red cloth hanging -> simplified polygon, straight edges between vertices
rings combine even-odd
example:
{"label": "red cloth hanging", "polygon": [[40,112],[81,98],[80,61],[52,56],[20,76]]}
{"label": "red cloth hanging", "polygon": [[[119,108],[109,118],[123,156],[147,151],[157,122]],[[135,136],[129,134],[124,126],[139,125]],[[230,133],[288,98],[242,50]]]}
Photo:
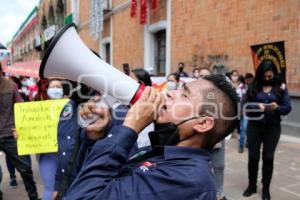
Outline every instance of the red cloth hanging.
{"label": "red cloth hanging", "polygon": [[137,7],[137,0],[132,0],[131,3],[131,17],[136,17]]}
{"label": "red cloth hanging", "polygon": [[140,22],[141,24],[145,24],[147,20],[147,0],[141,0],[141,11]]}
{"label": "red cloth hanging", "polygon": [[151,6],[152,10],[156,10],[154,9],[158,8],[159,0],[151,0]]}

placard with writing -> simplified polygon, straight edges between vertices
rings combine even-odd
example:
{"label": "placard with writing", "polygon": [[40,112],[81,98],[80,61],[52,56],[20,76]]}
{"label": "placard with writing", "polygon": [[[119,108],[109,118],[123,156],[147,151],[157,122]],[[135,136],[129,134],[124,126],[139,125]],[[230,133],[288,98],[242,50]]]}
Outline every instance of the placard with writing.
{"label": "placard with writing", "polygon": [[14,104],[14,113],[16,130],[18,134],[17,146],[18,148],[18,155],[26,155],[38,153],[58,152],[57,137],[57,128],[59,120],[60,114],[63,108],[69,100],[67,99],[63,99],[59,100],[52,100],[18,103]]}

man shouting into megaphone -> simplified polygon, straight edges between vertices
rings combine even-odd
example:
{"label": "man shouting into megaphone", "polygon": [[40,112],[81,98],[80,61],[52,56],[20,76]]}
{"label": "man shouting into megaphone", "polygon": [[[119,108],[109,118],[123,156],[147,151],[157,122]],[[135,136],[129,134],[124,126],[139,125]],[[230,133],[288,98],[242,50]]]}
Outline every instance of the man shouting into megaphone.
{"label": "man shouting into megaphone", "polygon": [[[169,92],[166,98],[161,94],[156,92],[153,88],[147,87],[138,101],[129,110],[122,125],[113,127],[111,131],[94,145],[92,150],[86,158],[80,172],[71,186],[65,197],[66,200],[117,199],[123,200],[136,199],[158,199],[171,200],[175,199],[186,200],[194,199],[207,200],[216,200],[216,192],[210,166],[210,149],[225,137],[234,129],[236,121],[238,96],[235,91],[222,75],[211,75],[199,80],[187,83],[182,89]],[[155,122],[155,130],[149,133],[152,146],[152,151],[130,158],[130,152],[136,142],[139,132],[152,122]],[[89,133],[101,135],[108,120],[101,118],[86,128]],[[96,113],[102,116],[107,116],[108,110],[104,109],[91,109],[91,113]]]}

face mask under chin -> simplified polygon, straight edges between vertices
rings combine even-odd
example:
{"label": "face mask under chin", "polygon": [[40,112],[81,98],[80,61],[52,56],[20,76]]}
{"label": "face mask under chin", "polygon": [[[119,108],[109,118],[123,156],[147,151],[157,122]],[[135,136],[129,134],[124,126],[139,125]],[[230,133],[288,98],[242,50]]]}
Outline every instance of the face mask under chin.
{"label": "face mask under chin", "polygon": [[151,144],[152,147],[159,146],[172,145],[176,145],[179,141],[180,139],[177,126],[175,124],[171,123],[166,123],[162,124],[155,124],[155,130],[150,132],[149,135],[149,137]]}
{"label": "face mask under chin", "polygon": [[178,127],[179,126],[184,123],[191,120],[199,118],[200,117],[193,117],[182,121],[177,124],[176,124],[169,122],[170,123],[155,124],[155,128],[154,131],[149,132],[149,137],[151,144],[151,145],[153,148],[159,146],[173,145],[177,145],[180,142],[192,136],[188,136],[187,138],[180,139],[180,137]]}

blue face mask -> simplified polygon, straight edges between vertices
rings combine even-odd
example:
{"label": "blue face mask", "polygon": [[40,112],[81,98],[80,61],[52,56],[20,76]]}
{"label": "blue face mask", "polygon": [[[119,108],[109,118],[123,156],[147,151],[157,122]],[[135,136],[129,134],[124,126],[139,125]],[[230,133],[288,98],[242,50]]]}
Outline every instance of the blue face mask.
{"label": "blue face mask", "polygon": [[48,95],[50,99],[59,99],[63,97],[63,89],[61,88],[48,88],[47,91],[47,95]]}
{"label": "blue face mask", "polygon": [[176,83],[172,81],[168,81],[167,84],[167,91],[176,90],[177,88],[177,87]]}

